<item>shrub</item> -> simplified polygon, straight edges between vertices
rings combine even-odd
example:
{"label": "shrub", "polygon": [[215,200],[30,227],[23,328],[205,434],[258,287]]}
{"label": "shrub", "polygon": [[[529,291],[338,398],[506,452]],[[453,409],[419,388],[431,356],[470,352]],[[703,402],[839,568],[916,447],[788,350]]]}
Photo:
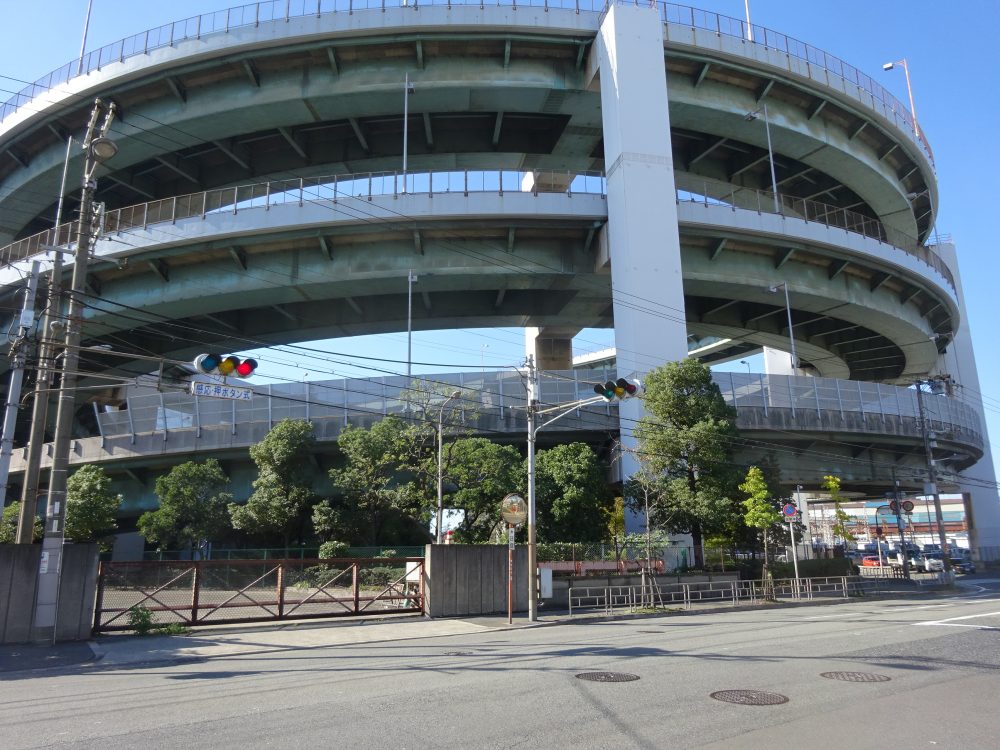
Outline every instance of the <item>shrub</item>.
{"label": "shrub", "polygon": [[139,636],[148,636],[153,629],[153,613],[148,608],[141,606],[135,606],[128,610],[127,622],[129,629]]}
{"label": "shrub", "polygon": [[327,541],[320,545],[318,554],[321,559],[340,558],[347,556],[348,546],[346,543],[337,541]]}
{"label": "shrub", "polygon": [[403,575],[404,569],[397,567],[381,567],[364,568],[359,571],[359,586],[369,588],[383,588]]}

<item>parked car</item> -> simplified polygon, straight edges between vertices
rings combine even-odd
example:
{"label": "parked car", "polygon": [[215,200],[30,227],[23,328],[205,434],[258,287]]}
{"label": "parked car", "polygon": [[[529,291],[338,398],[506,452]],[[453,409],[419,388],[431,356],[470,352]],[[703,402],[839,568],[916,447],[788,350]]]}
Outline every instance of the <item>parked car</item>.
{"label": "parked car", "polygon": [[940,552],[930,552],[932,553],[927,553],[922,556],[922,567],[925,572],[936,572],[943,571],[944,565]]}
{"label": "parked car", "polygon": [[951,568],[957,572],[966,573],[975,573],[975,566],[968,551],[964,550],[955,550],[951,555],[949,559]]}
{"label": "parked car", "polygon": [[877,556],[866,556],[862,558],[861,567],[882,567],[883,565],[882,560]]}

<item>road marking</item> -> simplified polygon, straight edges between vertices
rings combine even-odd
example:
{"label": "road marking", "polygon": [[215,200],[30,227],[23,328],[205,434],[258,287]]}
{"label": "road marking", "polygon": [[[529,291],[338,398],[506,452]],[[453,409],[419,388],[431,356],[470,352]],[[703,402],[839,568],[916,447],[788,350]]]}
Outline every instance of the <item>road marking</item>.
{"label": "road marking", "polygon": [[967,624],[956,622],[962,620],[967,620],[984,617],[1000,616],[1000,611],[984,613],[948,618],[936,621],[926,621],[918,623],[914,623],[915,625],[932,626],[970,627],[985,630],[1000,630],[1000,627],[980,625]]}

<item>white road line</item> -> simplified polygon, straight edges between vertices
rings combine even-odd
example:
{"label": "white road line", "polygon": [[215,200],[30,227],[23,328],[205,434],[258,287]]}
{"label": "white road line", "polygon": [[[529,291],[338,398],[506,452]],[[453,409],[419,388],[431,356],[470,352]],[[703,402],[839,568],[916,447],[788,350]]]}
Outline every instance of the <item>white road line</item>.
{"label": "white road line", "polygon": [[985,617],[1000,616],[1000,612],[989,612],[943,619],[936,621],[926,621],[912,624],[922,626],[936,626],[965,627],[983,630],[996,630],[1000,631],[1000,627],[959,623],[960,620],[967,620]]}
{"label": "white road line", "polygon": [[953,627],[957,627],[970,628],[984,630],[995,630],[1000,631],[1000,627],[980,625],[976,625],[957,623],[951,623],[941,621],[943,622],[928,622],[914,623],[917,625],[931,625]]}

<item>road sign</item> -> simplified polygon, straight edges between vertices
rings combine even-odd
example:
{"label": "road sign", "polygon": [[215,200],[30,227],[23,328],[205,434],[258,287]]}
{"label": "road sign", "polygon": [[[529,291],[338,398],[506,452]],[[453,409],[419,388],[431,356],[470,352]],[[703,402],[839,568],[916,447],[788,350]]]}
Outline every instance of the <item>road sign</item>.
{"label": "road sign", "polygon": [[907,513],[911,513],[914,509],[914,503],[909,500],[904,500],[902,503],[902,507],[903,511]]}
{"label": "road sign", "polygon": [[795,517],[798,513],[797,509],[795,505],[791,503],[786,503],[782,508],[782,513],[785,517],[790,519]]}
{"label": "road sign", "polygon": [[508,523],[517,526],[524,524],[527,518],[527,505],[524,499],[516,493],[512,493],[505,496],[502,501],[501,510],[503,520]]}
{"label": "road sign", "polygon": [[195,381],[190,383],[190,392],[192,395],[233,400],[239,400],[252,401],[253,395],[253,389],[246,387],[231,386],[224,384]]}
{"label": "road sign", "polygon": [[515,550],[515,530],[513,525],[508,525],[508,545],[510,550]]}

